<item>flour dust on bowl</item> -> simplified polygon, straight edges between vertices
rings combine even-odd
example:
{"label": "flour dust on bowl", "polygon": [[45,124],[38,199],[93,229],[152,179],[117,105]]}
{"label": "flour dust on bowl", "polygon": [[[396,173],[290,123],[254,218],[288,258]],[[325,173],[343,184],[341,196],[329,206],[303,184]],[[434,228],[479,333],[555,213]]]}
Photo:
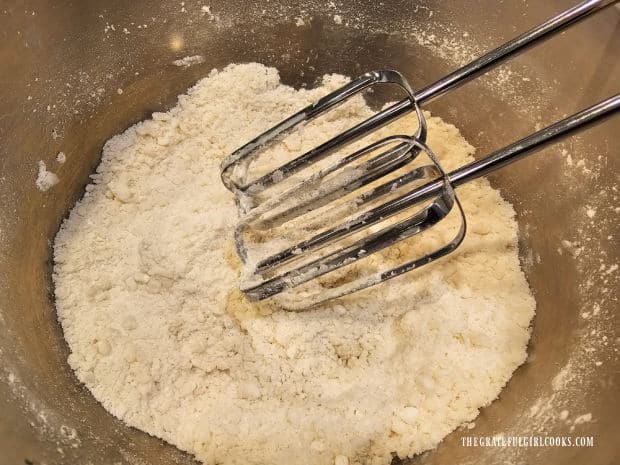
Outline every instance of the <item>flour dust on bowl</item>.
{"label": "flour dust on bowl", "polygon": [[[240,268],[231,234],[238,216],[234,199],[219,180],[220,160],[251,138],[363,71],[381,66],[401,69],[415,86],[430,82],[511,37],[512,32],[493,27],[509,14],[522,31],[570,5],[552,1],[523,11],[521,2],[441,5],[388,2],[381,11],[364,2],[276,2],[268,15],[261,5],[231,2],[149,6],[140,3],[104,8],[95,2],[60,2],[8,9],[0,19],[8,38],[0,47],[5,65],[0,100],[19,111],[1,120],[0,254],[0,449],[0,463],[196,463],[389,463],[396,455],[408,463],[580,463],[609,464],[615,456],[617,359],[616,347],[617,249],[613,247],[618,213],[614,210],[617,161],[611,154],[618,141],[611,121],[494,176],[458,188],[469,222],[469,233],[458,252],[424,270],[304,312],[285,312],[272,303],[248,304],[238,290]],[[611,8],[495,72],[425,107],[429,144],[447,170],[456,167],[619,91],[610,76],[618,76],[618,14]],[[312,146],[401,96],[387,92],[350,100],[327,120],[308,124],[300,138],[278,148],[283,158]],[[498,435],[593,436],[594,447],[464,448],[465,437]],[[394,262],[418,245],[404,241],[395,249],[372,255],[371,267]],[[403,118],[378,133],[411,133],[416,120]],[[588,86],[566,63],[592,71]],[[487,111],[472,112],[483,94]]]}

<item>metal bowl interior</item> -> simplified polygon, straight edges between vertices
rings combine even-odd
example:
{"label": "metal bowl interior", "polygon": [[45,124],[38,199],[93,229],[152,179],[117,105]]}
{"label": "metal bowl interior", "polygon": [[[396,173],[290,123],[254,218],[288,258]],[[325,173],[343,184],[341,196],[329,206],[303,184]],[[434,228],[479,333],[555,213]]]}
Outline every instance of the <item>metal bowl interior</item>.
{"label": "metal bowl interior", "polygon": [[[51,279],[50,245],[60,223],[82,192],[97,164],[104,141],[155,111],[171,107],[177,96],[212,69],[236,62],[256,61],[279,68],[284,83],[310,86],[327,71],[353,75],[384,66],[401,70],[415,87],[426,85],[462,63],[573,3],[568,1],[454,2],[392,0],[383,2],[272,1],[210,0],[208,10],[199,2],[160,2],[5,0],[0,11],[0,83],[0,372],[0,464],[35,463],[149,464],[193,463],[192,457],[157,439],[127,426],[107,413],[77,380],[65,361],[69,352],[55,317]],[[438,448],[410,461],[419,464],[572,463],[609,464],[618,454],[618,362],[617,345],[618,249],[617,244],[618,122],[616,118],[490,177],[518,211],[522,263],[538,304],[528,362],[518,370],[497,401],[484,408],[473,429],[454,431]],[[431,103],[428,109],[458,126],[480,155],[620,90],[620,12],[612,7],[487,76]],[[463,448],[462,436],[543,435],[594,436],[594,448]],[[54,167],[62,182],[46,193],[35,189],[38,160]],[[172,65],[173,60],[192,55],[204,55],[204,63],[185,68]],[[68,161],[60,166],[53,163],[58,151],[66,152]],[[593,421],[574,424],[575,417],[590,413]],[[568,410],[568,419],[558,412]]]}

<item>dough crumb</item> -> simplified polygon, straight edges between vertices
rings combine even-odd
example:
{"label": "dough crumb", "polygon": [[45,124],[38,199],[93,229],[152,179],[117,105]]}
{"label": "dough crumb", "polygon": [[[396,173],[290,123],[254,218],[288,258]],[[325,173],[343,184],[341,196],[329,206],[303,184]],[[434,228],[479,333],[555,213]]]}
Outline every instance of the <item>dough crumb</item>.
{"label": "dough crumb", "polygon": [[196,55],[192,56],[187,56],[177,60],[173,61],[173,65],[180,67],[187,68],[194,65],[203,63],[205,60],[203,56],[201,55]]}
{"label": "dough crumb", "polygon": [[60,180],[56,174],[52,172],[47,170],[45,162],[41,160],[38,163],[38,174],[35,182],[36,186],[39,190],[44,192],[47,191],[54,186],[59,183]]}

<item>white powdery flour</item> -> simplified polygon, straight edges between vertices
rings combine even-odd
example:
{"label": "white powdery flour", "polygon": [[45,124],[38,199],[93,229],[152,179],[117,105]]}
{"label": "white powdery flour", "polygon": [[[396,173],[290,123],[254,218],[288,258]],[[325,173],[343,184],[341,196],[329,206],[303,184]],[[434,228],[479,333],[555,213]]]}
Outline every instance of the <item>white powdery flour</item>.
{"label": "white powdery flour", "polygon": [[[107,410],[131,425],[168,441],[208,464],[389,464],[394,453],[403,458],[433,447],[454,428],[477,417],[478,409],[494,400],[517,366],[525,360],[530,321],[536,306],[519,265],[514,210],[483,179],[458,189],[469,219],[468,236],[458,252],[425,268],[423,272],[399,278],[381,286],[307,312],[255,311],[235,293],[239,272],[231,245],[231,232],[237,216],[233,198],[219,180],[221,158],[278,121],[346,82],[342,76],[325,76],[323,88],[299,91],[280,84],[276,69],[245,63],[214,72],[182,96],[175,108],[134,126],[106,143],[102,160],[83,199],[75,206],[56,238],[54,279],[58,315],[71,350],[69,364]],[[455,128],[429,115],[429,142],[448,170],[471,159],[472,149]],[[327,123],[334,132],[350,126],[350,117],[369,114],[361,99],[343,108],[338,118]],[[311,145],[326,134],[319,124],[292,150]]]}

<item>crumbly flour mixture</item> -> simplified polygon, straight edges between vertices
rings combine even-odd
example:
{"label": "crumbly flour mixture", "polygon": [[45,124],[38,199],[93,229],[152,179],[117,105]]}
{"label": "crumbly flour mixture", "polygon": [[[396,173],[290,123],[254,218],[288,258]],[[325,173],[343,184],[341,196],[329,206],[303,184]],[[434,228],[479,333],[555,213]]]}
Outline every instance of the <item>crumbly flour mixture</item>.
{"label": "crumbly flour mixture", "polygon": [[[469,219],[468,236],[458,252],[416,273],[307,312],[258,311],[242,300],[237,290],[239,274],[230,236],[237,216],[233,198],[219,180],[220,159],[252,137],[346,81],[342,76],[326,76],[320,89],[296,90],[281,84],[276,70],[257,64],[244,64],[213,72],[182,96],[175,108],[134,126],[106,143],[102,161],[83,198],[74,208],[56,237],[54,278],[58,315],[71,350],[69,365],[107,410],[128,424],[170,442],[208,464],[389,464],[394,454],[404,458],[433,447],[454,428],[477,417],[478,409],[494,400],[517,366],[525,360],[530,321],[536,308],[517,257],[517,230],[512,207],[483,179],[458,189]],[[429,143],[448,169],[470,160],[473,150],[455,127],[429,116]],[[294,150],[311,145],[328,130],[339,131],[351,125],[349,118],[370,112],[360,99],[341,109],[338,117],[307,132]]]}

